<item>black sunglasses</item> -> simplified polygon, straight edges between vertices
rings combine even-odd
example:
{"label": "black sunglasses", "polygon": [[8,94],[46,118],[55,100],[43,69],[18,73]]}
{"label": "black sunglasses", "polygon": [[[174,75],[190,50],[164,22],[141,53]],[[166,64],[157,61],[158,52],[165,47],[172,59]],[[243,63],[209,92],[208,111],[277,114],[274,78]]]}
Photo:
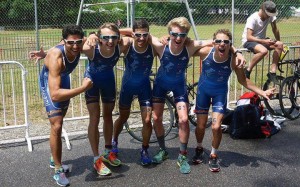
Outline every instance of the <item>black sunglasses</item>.
{"label": "black sunglasses", "polygon": [[221,44],[222,42],[227,45],[231,43],[231,40],[226,40],[216,39],[213,41],[217,44]]}
{"label": "black sunglasses", "polygon": [[79,45],[83,43],[83,40],[82,39],[76,40],[68,40],[64,39],[65,42],[70,45],[75,45],[75,44]]}
{"label": "black sunglasses", "polygon": [[187,33],[179,33],[171,31],[170,30],[170,35],[172,35],[172,36],[177,38],[178,37],[183,38],[187,36]]}
{"label": "black sunglasses", "polygon": [[119,35],[100,35],[100,38],[104,40],[108,40],[107,41],[110,39],[114,40],[119,39]]}
{"label": "black sunglasses", "polygon": [[148,33],[134,33],[134,36],[138,38],[144,37],[145,38],[150,34]]}

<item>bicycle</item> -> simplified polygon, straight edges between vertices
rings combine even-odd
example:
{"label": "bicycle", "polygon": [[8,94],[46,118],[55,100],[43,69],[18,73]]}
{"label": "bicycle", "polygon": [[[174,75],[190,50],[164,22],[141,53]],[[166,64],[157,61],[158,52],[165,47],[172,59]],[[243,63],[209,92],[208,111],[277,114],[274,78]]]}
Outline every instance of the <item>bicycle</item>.
{"label": "bicycle", "polygon": [[[165,131],[164,137],[165,135],[165,137],[171,132],[172,128],[178,128],[178,117],[176,107],[176,105],[174,101],[174,97],[172,92],[168,92],[166,96],[165,105],[163,115],[163,124]],[[141,142],[142,142],[143,138],[142,137],[142,129],[143,125],[141,122],[139,103],[137,98],[134,98],[132,104],[132,109],[130,118],[127,121],[124,125],[128,133],[135,139]],[[189,105],[188,116],[189,122],[195,126],[197,125],[197,118],[195,113],[194,112],[196,95],[198,82],[192,83],[188,83],[188,81],[186,85],[187,87],[187,91],[189,98]],[[153,132],[150,139],[150,143],[158,142],[156,137],[155,132]],[[155,78],[150,78],[150,81],[153,82]],[[156,75],[152,73],[152,77]],[[134,115],[136,115],[137,114],[136,118]]]}
{"label": "bicycle", "polygon": [[285,78],[282,83],[280,88],[279,95],[279,101],[281,109],[285,117],[292,120],[299,118],[300,114],[300,97],[299,93],[300,89],[300,81],[299,83],[300,75],[300,66],[299,68],[300,62],[300,57],[299,59],[289,60],[287,61],[288,63],[293,65],[294,66],[293,70],[293,75]]}
{"label": "bicycle", "polygon": [[[266,98],[263,98],[264,103],[271,115],[278,116],[284,116],[284,115],[281,109],[279,99],[279,92],[277,92],[268,98],[271,100],[267,100]],[[276,90],[280,90],[281,85],[284,79],[286,79],[282,76],[280,75],[276,75],[277,79],[279,82],[279,84],[276,84],[268,78],[264,84],[263,86],[263,90],[267,90],[271,88],[276,88]],[[278,64],[278,69],[281,73],[285,73],[284,72],[281,67],[286,64],[290,64],[289,60],[283,60],[288,52],[289,52],[289,48],[286,46],[285,46],[281,55],[280,56],[280,61]]]}

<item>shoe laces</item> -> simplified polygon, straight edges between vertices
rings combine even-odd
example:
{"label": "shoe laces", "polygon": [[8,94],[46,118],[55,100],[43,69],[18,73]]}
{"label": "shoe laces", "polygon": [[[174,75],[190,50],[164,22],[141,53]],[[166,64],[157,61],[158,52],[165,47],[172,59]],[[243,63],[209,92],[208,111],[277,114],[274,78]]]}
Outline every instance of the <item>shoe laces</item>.
{"label": "shoe laces", "polygon": [[109,159],[112,160],[116,160],[117,158],[115,153],[114,152],[110,152],[109,155]]}

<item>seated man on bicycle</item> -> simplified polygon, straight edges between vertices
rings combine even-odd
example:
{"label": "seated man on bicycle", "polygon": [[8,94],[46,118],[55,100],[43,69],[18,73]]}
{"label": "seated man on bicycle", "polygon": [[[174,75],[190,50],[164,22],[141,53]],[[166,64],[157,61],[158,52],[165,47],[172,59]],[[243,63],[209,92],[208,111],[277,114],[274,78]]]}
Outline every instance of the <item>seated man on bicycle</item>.
{"label": "seated man on bicycle", "polygon": [[[274,83],[279,84],[279,82],[276,77],[276,71],[280,56],[283,49],[283,44],[280,40],[280,33],[277,27],[276,22],[276,17],[277,13],[276,5],[271,1],[265,1],[261,6],[258,12],[253,13],[247,20],[242,37],[243,48],[244,47],[248,49],[254,53],[253,57],[250,62],[249,66],[245,69],[245,73],[246,77],[250,79],[250,75],[252,70],[254,66],[268,54],[268,50],[274,49],[273,55],[273,59],[270,71],[267,75],[269,79],[271,79]],[[274,40],[266,37],[266,33],[267,27],[270,22],[272,29],[274,35],[276,39]]]}

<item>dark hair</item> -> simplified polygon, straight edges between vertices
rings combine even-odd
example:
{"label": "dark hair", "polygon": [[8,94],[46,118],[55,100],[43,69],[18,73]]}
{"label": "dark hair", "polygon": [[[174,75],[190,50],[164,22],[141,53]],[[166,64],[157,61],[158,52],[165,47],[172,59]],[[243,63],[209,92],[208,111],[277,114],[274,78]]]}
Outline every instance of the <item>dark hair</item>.
{"label": "dark hair", "polygon": [[148,22],[144,19],[142,19],[134,21],[133,28],[132,28],[134,32],[136,29],[144,29],[144,28],[148,30],[149,32],[149,26]]}
{"label": "dark hair", "polygon": [[63,27],[62,34],[63,39],[65,39],[70,35],[78,35],[82,38],[84,37],[84,33],[81,27],[82,26],[74,25],[67,25]]}
{"label": "dark hair", "polygon": [[220,29],[216,31],[213,35],[213,40],[217,39],[216,38],[216,35],[219,34],[224,34],[228,36],[230,41],[231,39],[232,41],[232,36],[231,32],[227,29]]}

